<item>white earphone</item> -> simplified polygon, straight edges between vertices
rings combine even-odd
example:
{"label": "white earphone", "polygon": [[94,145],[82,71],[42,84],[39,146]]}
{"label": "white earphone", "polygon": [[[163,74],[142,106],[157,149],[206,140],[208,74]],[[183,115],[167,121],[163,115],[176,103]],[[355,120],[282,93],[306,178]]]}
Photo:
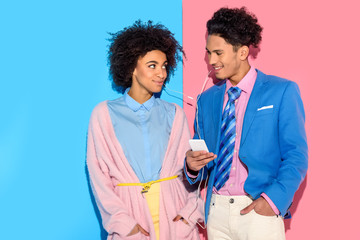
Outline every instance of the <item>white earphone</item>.
{"label": "white earphone", "polygon": [[[207,83],[210,78],[210,73],[214,70],[210,70],[207,75],[205,79],[199,95],[198,96],[196,100],[196,111],[195,115],[196,123],[196,130],[197,134],[199,137],[199,139],[201,139],[200,130],[199,132],[198,113],[198,105],[197,105],[201,95],[203,92]],[[204,171],[202,171],[201,177],[200,181],[198,185],[196,197],[196,203],[194,208],[190,215],[195,211],[198,206],[198,201],[200,194],[200,190],[201,184],[203,181],[204,175]],[[169,89],[164,83],[164,87],[165,92],[167,90],[181,94],[186,97],[192,100],[194,100],[194,98],[186,95],[182,92],[177,91]],[[198,222],[196,223],[203,229],[207,228],[206,227],[205,221],[204,223],[205,227],[204,227]],[[206,190],[208,177],[207,177],[205,181],[205,185],[204,186]]]}

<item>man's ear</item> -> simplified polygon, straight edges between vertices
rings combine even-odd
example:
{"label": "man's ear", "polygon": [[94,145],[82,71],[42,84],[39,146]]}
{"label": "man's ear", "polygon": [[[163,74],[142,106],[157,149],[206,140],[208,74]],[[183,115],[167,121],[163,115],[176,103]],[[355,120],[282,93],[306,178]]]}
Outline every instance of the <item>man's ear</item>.
{"label": "man's ear", "polygon": [[241,46],[238,50],[238,52],[240,60],[244,61],[245,59],[246,61],[249,55],[249,47],[244,45],[245,46]]}

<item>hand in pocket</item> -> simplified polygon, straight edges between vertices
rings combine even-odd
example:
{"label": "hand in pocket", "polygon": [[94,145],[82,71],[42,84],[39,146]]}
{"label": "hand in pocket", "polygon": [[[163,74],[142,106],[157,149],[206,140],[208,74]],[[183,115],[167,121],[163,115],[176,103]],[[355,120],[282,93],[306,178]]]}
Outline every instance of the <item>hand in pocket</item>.
{"label": "hand in pocket", "polygon": [[129,234],[126,236],[131,236],[137,234],[139,232],[140,232],[146,236],[149,236],[149,233],[138,224],[136,224]]}

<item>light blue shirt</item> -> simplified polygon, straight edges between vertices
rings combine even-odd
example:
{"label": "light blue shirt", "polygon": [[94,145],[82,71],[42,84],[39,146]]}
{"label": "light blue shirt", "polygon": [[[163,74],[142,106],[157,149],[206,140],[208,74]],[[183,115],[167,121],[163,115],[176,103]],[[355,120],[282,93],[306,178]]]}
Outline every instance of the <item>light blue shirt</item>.
{"label": "light blue shirt", "polygon": [[172,104],[153,96],[149,100],[142,104],[140,104],[130,97],[127,90],[124,95],[117,99],[113,100],[107,102],[112,123],[118,140],[130,165],[141,182],[146,182],[159,179],[160,172],[167,147],[175,114],[175,105]]}

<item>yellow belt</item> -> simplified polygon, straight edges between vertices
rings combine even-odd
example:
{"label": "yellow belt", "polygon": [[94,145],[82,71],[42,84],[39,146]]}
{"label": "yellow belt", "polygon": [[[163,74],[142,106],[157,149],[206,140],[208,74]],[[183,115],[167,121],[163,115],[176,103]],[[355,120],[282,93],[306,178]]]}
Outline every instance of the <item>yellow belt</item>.
{"label": "yellow belt", "polygon": [[141,193],[145,193],[148,192],[151,186],[151,185],[156,183],[165,181],[174,179],[178,177],[178,175],[174,175],[174,176],[169,177],[153,181],[151,181],[144,183],[120,183],[116,185],[119,186],[142,186],[143,188],[141,192]]}

